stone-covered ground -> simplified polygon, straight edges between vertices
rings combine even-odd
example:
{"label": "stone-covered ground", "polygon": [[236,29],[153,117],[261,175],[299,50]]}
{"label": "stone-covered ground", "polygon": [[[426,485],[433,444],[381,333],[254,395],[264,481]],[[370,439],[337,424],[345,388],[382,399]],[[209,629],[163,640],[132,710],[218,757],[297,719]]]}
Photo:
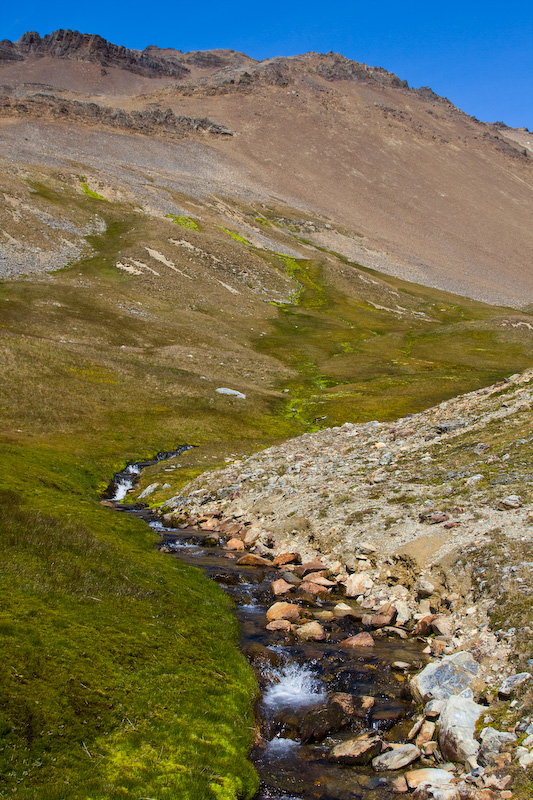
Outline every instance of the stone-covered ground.
{"label": "stone-covered ground", "polygon": [[[414,698],[426,706],[420,716],[420,727],[442,717],[429,738],[429,764],[444,757],[461,763],[455,785],[424,796],[453,800],[457,797],[495,798],[530,797],[531,784],[527,776],[533,760],[533,712],[530,689],[532,613],[531,604],[533,555],[530,551],[533,520],[531,482],[533,439],[531,428],[532,369],[494,385],[448,401],[426,411],[388,423],[349,424],[304,435],[197,478],[180,495],[167,500],[160,509],[167,525],[195,527],[225,538],[229,556],[272,563],[284,573],[272,584],[273,602],[305,595],[307,599],[341,589],[353,614],[359,614],[366,638],[385,633],[426,639],[426,652],[443,668],[428,691],[419,689],[420,675],[411,685]],[[444,698],[455,707],[447,710],[427,703],[440,695],[458,652],[473,666],[469,679]],[[284,635],[302,635],[293,619],[280,621],[275,608],[269,618]],[[456,731],[464,722],[468,718],[461,744],[446,742],[446,729]],[[311,565],[309,569],[296,566],[299,560]]]}

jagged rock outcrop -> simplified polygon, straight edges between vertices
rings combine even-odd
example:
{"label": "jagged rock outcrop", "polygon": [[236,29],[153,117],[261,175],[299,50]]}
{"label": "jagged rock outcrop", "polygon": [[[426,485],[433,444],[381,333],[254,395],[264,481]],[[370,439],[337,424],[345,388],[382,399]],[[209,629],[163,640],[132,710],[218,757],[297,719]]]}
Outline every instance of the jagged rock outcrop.
{"label": "jagged rock outcrop", "polygon": [[149,133],[164,133],[174,138],[181,138],[189,131],[203,131],[214,134],[232,136],[230,129],[207,118],[194,118],[175,114],[171,109],[162,110],[158,109],[135,110],[128,112],[120,108],[113,108],[99,105],[95,103],[64,99],[41,93],[22,99],[14,98],[7,94],[0,95],[0,116],[28,116],[41,119],[68,119],[74,122],[104,125],[136,132]]}
{"label": "jagged rock outcrop", "polygon": [[52,56],[56,58],[90,62],[99,64],[103,67],[116,66],[147,77],[166,76],[181,78],[189,72],[188,68],[175,57],[167,55],[163,58],[146,51],[139,52],[108,42],[99,35],[85,34],[75,31],[60,29],[42,37],[36,32],[26,32],[17,43],[3,42],[4,47],[0,51],[0,60],[7,56],[9,60],[20,60],[27,56]]}

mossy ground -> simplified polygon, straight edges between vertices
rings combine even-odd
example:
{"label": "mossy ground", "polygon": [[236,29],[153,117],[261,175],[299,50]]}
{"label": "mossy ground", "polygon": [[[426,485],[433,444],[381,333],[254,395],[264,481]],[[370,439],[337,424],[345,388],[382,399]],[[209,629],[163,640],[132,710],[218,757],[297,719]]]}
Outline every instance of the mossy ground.
{"label": "mossy ground", "polygon": [[192,230],[196,231],[200,230],[198,224],[192,219],[183,215],[179,215],[169,214],[165,216],[172,220],[176,224],[181,227]]}
{"label": "mossy ground", "polygon": [[330,264],[278,256],[288,273],[300,286],[291,304],[282,304],[271,334],[256,340],[255,346],[261,352],[275,355],[293,368],[298,375],[285,384],[290,395],[286,413],[308,425],[330,426],[349,421],[387,420],[424,409],[442,400],[494,382],[510,371],[519,371],[531,365],[533,341],[520,341],[500,327],[499,322],[506,310],[379,275],[380,284],[390,287],[381,304],[369,301],[366,289],[340,291],[334,280]]}
{"label": "mossy ground", "polygon": [[[508,339],[496,322],[507,311],[377,276],[363,280],[369,274],[318,251],[315,261],[294,260],[255,248],[220,229],[224,220],[206,206],[200,230],[183,229],[191,245],[220,260],[207,265],[168,248],[173,220],[156,219],[124,204],[104,202],[57,179],[33,184],[33,194],[42,207],[82,222],[100,215],[107,232],[88,236],[85,256],[58,273],[0,284],[2,391],[1,533],[3,545],[2,674],[4,707],[0,728],[2,796],[29,798],[231,798],[253,796],[257,781],[246,758],[251,736],[254,683],[236,648],[237,632],[227,600],[197,572],[153,551],[154,538],[144,524],[101,507],[97,499],[111,475],[128,461],[185,443],[207,445],[179,457],[185,469],[164,473],[165,464],[148,472],[145,481],[164,476],[174,491],[202,469],[320,425],[377,418],[384,419],[421,408],[531,365],[533,349],[527,337]],[[119,258],[147,259],[146,244],[165,252],[189,279],[149,262],[159,274],[127,275],[115,268]],[[229,385],[244,391],[247,401],[217,395],[214,388]],[[264,303],[285,290],[296,302]],[[283,243],[285,234],[271,226],[273,241]],[[387,311],[393,300],[407,312]]]}

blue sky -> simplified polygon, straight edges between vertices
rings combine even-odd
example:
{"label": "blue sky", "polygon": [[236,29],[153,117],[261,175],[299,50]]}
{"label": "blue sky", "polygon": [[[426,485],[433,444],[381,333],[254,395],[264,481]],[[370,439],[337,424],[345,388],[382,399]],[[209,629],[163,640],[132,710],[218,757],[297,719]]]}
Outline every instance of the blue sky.
{"label": "blue sky", "polygon": [[99,34],[115,43],[139,49],[151,44],[186,50],[225,47],[245,52],[258,59],[310,51],[335,51],[373,66],[382,66],[404,78],[413,86],[427,85],[467,112],[485,121],[501,120],[510,125],[533,127],[533,6],[529,0],[523,3],[481,2],[391,2],[384,0],[380,3],[356,0],[314,0],[290,2],[246,0],[164,3],[95,1],[77,4],[63,0],[39,1],[27,0],[23,3],[6,3],[0,17],[0,38],[17,39],[27,30],[36,30],[42,35],[58,28],[68,28]]}

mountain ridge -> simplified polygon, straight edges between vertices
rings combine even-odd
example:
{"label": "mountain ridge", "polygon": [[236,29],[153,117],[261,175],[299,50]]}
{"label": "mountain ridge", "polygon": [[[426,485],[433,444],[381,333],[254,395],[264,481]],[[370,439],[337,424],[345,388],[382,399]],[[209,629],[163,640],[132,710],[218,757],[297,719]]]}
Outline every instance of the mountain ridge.
{"label": "mountain ridge", "polygon": [[[115,66],[150,77],[164,76],[182,78],[190,75],[189,65],[208,69],[253,66],[256,76],[260,71],[273,73],[269,77],[279,85],[289,85],[290,79],[281,75],[279,69],[287,68],[291,63],[319,60],[313,71],[328,81],[344,80],[373,81],[398,88],[408,89],[430,99],[453,105],[447,98],[439,96],[427,86],[417,88],[409,87],[408,81],[381,67],[370,66],[346,57],[333,51],[322,53],[311,51],[290,56],[276,56],[258,60],[238,51],[222,48],[209,50],[184,52],[173,48],[162,48],[156,45],[149,45],[142,50],[131,49],[110,42],[97,34],[89,34],[67,29],[59,29],[42,37],[36,32],[27,32],[17,41],[3,40],[0,44],[0,61],[22,61],[29,57],[42,57],[49,55],[59,59],[86,61],[99,64],[103,67]],[[245,72],[241,84],[249,82],[249,74]]]}

